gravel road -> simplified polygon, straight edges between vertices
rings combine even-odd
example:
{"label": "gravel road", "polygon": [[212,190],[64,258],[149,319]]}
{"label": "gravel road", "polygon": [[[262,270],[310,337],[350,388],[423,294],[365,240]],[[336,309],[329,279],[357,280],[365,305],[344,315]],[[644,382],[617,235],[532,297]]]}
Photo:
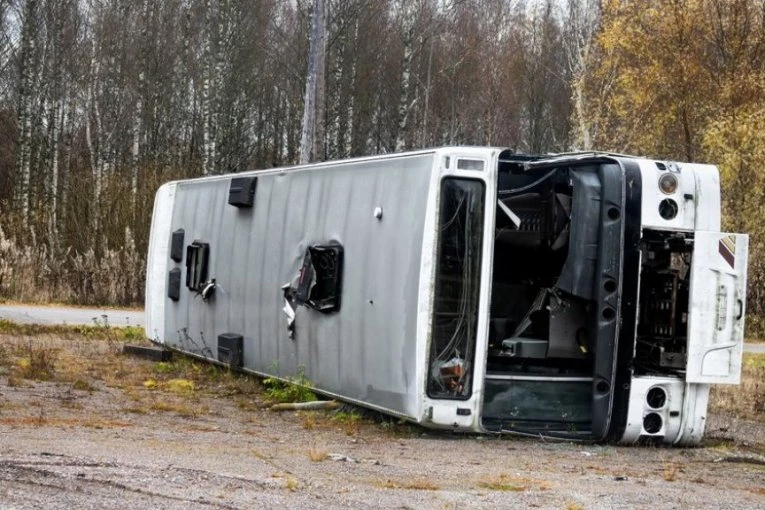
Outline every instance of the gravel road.
{"label": "gravel road", "polygon": [[[0,386],[1,399],[26,402],[34,412],[47,413],[42,424],[2,424],[0,432],[0,509],[166,508],[306,508],[582,508],[593,509],[634,508],[765,508],[765,480],[763,466],[746,460],[762,458],[738,450],[734,440],[712,439],[707,447],[690,449],[634,448],[425,433],[405,437],[381,430],[379,425],[365,425],[352,435],[335,428],[307,430],[300,414],[246,413],[226,402],[212,402],[209,414],[193,419],[165,414],[130,416],[118,409],[125,396],[106,390],[72,397],[97,420],[87,427],[66,419],[67,413],[47,408],[52,403],[59,407],[63,389],[44,388],[36,384],[21,391]],[[327,455],[323,461],[311,461],[310,453],[319,450]]]}
{"label": "gravel road", "polygon": [[[351,427],[325,413],[278,413],[262,408],[257,394],[211,395],[202,387],[192,396],[182,397],[141,384],[119,386],[119,378],[106,385],[107,373],[91,370],[98,355],[70,361],[94,374],[89,383],[14,381],[7,370],[0,374],[0,509],[115,509],[378,508],[441,509],[446,508],[661,509],[765,509],[765,427],[760,423],[711,417],[704,447],[683,449],[602,445],[487,436],[465,436],[429,431],[416,427],[362,421]],[[141,370],[151,374],[150,361],[118,359],[115,367],[127,374]],[[86,339],[70,342],[69,353],[82,354],[99,343]]]}
{"label": "gravel road", "polygon": [[[177,395],[151,379],[165,377],[154,362],[115,354],[120,347],[115,339],[98,340],[82,335],[23,337],[0,334],[0,401],[0,509],[132,509],[361,508],[442,509],[446,508],[655,509],[765,509],[765,424],[710,415],[704,445],[698,448],[627,447],[488,436],[467,436],[435,432],[412,426],[366,421],[347,423],[331,412],[273,412],[264,408],[261,394],[225,386],[213,376],[203,378],[192,394]],[[39,350],[57,356],[60,363],[53,381],[34,381],[16,376],[17,360],[35,341]]]}

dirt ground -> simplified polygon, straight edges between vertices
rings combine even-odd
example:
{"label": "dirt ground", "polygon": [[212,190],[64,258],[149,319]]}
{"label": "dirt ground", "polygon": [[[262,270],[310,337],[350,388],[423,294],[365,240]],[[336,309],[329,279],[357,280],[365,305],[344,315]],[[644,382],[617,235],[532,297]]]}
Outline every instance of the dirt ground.
{"label": "dirt ground", "polygon": [[556,509],[667,508],[765,508],[765,427],[762,423],[711,415],[704,447],[685,449],[581,444],[527,439],[453,435],[390,422],[376,422],[355,410],[277,413],[265,409],[266,397],[259,382],[186,360],[159,363],[117,354],[126,339],[77,334],[65,335],[0,335],[0,509],[188,508],[552,508]]}

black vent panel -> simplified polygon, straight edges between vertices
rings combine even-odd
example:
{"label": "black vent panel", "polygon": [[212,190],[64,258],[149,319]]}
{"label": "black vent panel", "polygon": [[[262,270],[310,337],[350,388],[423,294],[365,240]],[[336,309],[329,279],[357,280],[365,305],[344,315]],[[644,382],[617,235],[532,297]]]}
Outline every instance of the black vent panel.
{"label": "black vent panel", "polygon": [[171,241],[170,258],[176,262],[181,262],[183,257],[184,245],[184,237],[185,233],[183,229],[178,229],[172,233]]}
{"label": "black vent panel", "polygon": [[239,368],[243,367],[243,336],[235,333],[225,333],[218,336],[218,360],[223,363],[228,364],[230,367]]}
{"label": "black vent panel", "polygon": [[168,297],[174,301],[178,301],[180,297],[180,290],[181,286],[182,272],[180,268],[175,268],[169,271],[168,286]]}
{"label": "black vent panel", "polygon": [[231,180],[229,192],[228,204],[241,208],[246,208],[253,207],[257,183],[257,177],[236,177]]}

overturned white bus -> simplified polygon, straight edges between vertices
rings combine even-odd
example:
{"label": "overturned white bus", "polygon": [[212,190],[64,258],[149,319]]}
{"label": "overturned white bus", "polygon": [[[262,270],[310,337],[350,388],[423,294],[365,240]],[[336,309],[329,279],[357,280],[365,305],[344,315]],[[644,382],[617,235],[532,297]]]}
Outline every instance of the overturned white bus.
{"label": "overturned white bus", "polygon": [[747,235],[720,233],[719,176],[715,166],[667,162],[600,153],[531,157],[496,148],[450,147],[437,149],[174,182],[163,185],[156,195],[148,259],[146,294],[146,336],[169,347],[256,374],[287,379],[301,372],[319,393],[395,415],[429,427],[482,432],[502,432],[629,443],[644,441],[684,445],[698,443],[703,435],[710,383],[739,383],[744,329]]}

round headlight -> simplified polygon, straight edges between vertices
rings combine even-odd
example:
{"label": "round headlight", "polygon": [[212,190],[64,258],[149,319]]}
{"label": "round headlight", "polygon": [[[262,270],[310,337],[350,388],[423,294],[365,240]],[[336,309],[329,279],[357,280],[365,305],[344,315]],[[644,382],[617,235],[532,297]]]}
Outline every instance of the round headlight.
{"label": "round headlight", "polygon": [[666,194],[671,194],[676,191],[678,186],[678,182],[677,177],[673,174],[669,173],[665,173],[660,177],[659,182],[659,187],[662,192]]}

